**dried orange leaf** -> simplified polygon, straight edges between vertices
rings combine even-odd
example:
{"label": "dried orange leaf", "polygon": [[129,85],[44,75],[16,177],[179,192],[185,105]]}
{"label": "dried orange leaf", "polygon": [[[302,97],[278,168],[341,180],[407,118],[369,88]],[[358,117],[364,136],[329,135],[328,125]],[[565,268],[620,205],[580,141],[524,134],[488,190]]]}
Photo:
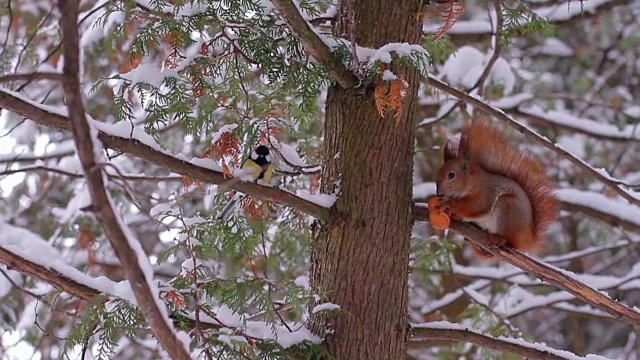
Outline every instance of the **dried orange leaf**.
{"label": "dried orange leaf", "polygon": [[387,92],[387,83],[382,83],[375,86],[374,97],[377,110],[380,116],[383,117],[386,115],[386,109],[388,105]]}
{"label": "dried orange leaf", "polygon": [[460,18],[464,12],[466,8],[464,2],[456,0],[451,0],[435,5],[437,6],[439,15],[445,20],[445,22],[435,35],[433,40],[437,40],[446,34]]}
{"label": "dried orange leaf", "polygon": [[173,304],[178,310],[182,310],[186,308],[186,303],[184,298],[183,295],[179,293],[174,290],[171,290],[165,294],[164,299],[169,302]]}

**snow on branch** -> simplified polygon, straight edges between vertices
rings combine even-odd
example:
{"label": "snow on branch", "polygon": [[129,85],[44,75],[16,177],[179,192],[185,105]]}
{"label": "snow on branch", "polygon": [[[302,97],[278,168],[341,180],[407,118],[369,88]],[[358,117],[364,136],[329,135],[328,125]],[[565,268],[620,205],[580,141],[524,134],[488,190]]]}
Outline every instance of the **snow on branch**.
{"label": "snow on branch", "polygon": [[428,84],[461,100],[480,110],[489,115],[493,116],[506,123],[527,136],[536,142],[566,158],[575,165],[593,176],[622,197],[631,203],[640,206],[640,198],[636,197],[633,193],[625,189],[620,185],[620,181],[613,178],[609,175],[600,170],[594,168],[586,162],[523,124],[517,121],[503,111],[476,97],[459,90],[440,80],[432,76],[428,76]]}
{"label": "snow on branch", "polygon": [[104,294],[121,298],[130,301],[134,301],[134,296],[128,281],[115,282],[103,276],[96,278],[86,275],[64,261],[62,255],[44,239],[28,230],[20,228],[4,223],[0,223],[0,262],[15,270],[43,281],[74,296],[84,300],[88,300],[97,295]]}
{"label": "snow on branch", "polygon": [[343,65],[339,62],[329,48],[312,28],[310,24],[303,17],[293,1],[289,0],[270,0],[273,5],[283,17],[306,51],[320,63],[326,67],[333,78],[336,81],[344,88],[350,88],[357,85],[357,78]]}
{"label": "snow on branch", "polygon": [[79,0],[59,0],[60,16],[60,26],[62,35],[64,60],[62,86],[69,115],[69,120],[78,155],[84,171],[92,201],[91,208],[104,231],[106,236],[123,266],[124,271],[143,315],[151,330],[167,353],[174,359],[192,359],[188,348],[189,338],[185,334],[176,332],[169,318],[164,302],[159,299],[159,290],[152,278],[151,265],[139,242],[126,227],[116,212],[106,187],[102,169],[96,162],[96,157],[101,155],[101,147],[97,138],[98,132],[89,125],[85,113],[80,82],[80,53],[78,27]]}
{"label": "snow on branch", "polygon": [[448,342],[452,341],[469,342],[481,346],[501,351],[520,355],[528,359],[555,360],[565,360],[569,359],[574,360],[585,359],[596,360],[601,359],[606,360],[606,358],[596,355],[590,354],[586,357],[581,357],[567,351],[554,349],[539,343],[535,343],[522,339],[511,338],[502,336],[494,337],[458,324],[442,321],[432,322],[412,325],[412,337],[409,344],[409,350],[423,348],[422,343],[429,341],[444,341]]}
{"label": "snow on branch", "polygon": [[[220,171],[213,170],[176,157],[162,150],[156,145],[145,144],[146,139],[135,137],[139,132],[132,128],[125,132],[120,126],[116,129],[112,126],[100,126],[97,138],[105,147],[140,158],[175,173],[208,183],[217,184],[227,183],[229,179]],[[19,115],[30,119],[39,124],[65,131],[70,131],[71,127],[68,119],[63,112],[51,107],[35,103],[11,91],[0,89],[0,106]],[[250,182],[241,181],[228,186],[249,195],[283,204],[320,219],[326,219],[329,215],[329,209],[311,201],[306,200],[287,191]],[[111,134],[112,130],[118,135]]]}
{"label": "snow on branch", "polygon": [[615,141],[633,141],[640,142],[640,131],[635,128],[638,126],[629,125],[622,129],[620,129],[614,125],[577,117],[568,113],[554,110],[546,111],[536,107],[522,107],[509,111],[509,113],[525,118],[534,122],[553,125],[565,129],[590,136],[599,139]]}
{"label": "snow on branch", "polygon": [[558,196],[562,202],[564,208],[571,210],[576,210],[592,217],[600,219],[613,226],[618,226],[628,230],[640,233],[640,208],[638,207],[593,191],[585,191],[567,188],[558,190]]}
{"label": "snow on branch", "polygon": [[[568,292],[585,302],[590,304],[607,312],[615,318],[633,325],[640,325],[640,312],[623,304],[617,302],[605,294],[579,281],[574,274],[562,269],[535,260],[516,250],[504,245],[493,247],[489,245],[488,236],[486,232],[468,223],[452,221],[450,229],[458,233],[483,249],[503,260],[534,275],[542,280]],[[418,219],[424,220],[428,219],[428,209],[417,205],[414,209],[414,216]]]}

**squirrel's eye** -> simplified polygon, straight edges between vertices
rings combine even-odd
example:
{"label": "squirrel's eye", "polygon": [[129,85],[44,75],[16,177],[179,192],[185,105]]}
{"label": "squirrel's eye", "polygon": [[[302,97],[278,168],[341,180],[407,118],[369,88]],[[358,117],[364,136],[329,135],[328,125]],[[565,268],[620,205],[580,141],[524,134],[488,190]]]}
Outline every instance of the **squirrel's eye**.
{"label": "squirrel's eye", "polygon": [[450,172],[447,174],[447,178],[450,180],[454,179],[456,175],[454,172]]}

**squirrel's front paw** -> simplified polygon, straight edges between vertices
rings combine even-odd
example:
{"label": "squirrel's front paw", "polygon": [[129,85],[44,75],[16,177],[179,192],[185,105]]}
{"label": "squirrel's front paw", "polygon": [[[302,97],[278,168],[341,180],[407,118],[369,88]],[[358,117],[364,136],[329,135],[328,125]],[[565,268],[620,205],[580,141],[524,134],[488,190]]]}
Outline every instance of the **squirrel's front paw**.
{"label": "squirrel's front paw", "polygon": [[435,196],[431,198],[430,198],[428,202],[430,210],[432,208],[441,212],[444,212],[448,214],[450,210],[449,199],[445,197],[441,196]]}

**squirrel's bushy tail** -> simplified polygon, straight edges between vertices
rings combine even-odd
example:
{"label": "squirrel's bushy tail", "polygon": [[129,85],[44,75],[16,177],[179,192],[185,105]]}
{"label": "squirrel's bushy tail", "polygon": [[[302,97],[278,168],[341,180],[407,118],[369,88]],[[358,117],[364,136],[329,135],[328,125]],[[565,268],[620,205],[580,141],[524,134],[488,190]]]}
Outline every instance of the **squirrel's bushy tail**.
{"label": "squirrel's bushy tail", "polygon": [[540,162],[531,156],[521,152],[510,146],[504,134],[498,129],[483,122],[476,122],[466,126],[464,130],[468,137],[472,160],[478,162],[488,172],[502,175],[515,181],[522,187],[530,200],[532,207],[534,236],[538,242],[543,239],[544,233],[558,217],[559,204],[554,191],[554,184],[548,176],[545,169]]}

